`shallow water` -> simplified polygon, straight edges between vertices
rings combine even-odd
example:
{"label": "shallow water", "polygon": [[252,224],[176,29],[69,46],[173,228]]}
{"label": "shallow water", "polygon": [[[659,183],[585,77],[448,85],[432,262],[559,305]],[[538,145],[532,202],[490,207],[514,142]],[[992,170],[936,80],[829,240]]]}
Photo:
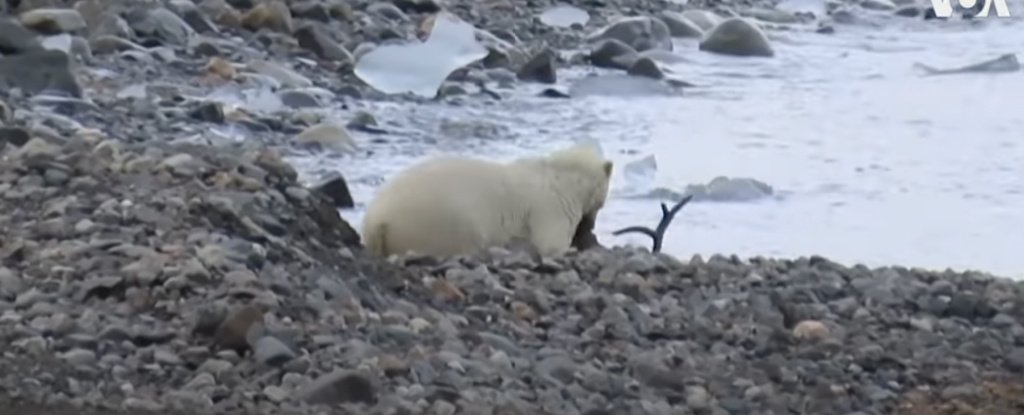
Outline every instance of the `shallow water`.
{"label": "shallow water", "polygon": [[[374,104],[369,108],[394,134],[378,135],[355,133],[366,152],[346,157],[303,156],[296,160],[309,180],[330,169],[345,173],[359,206],[341,214],[358,227],[364,206],[383,179],[428,155],[458,153],[503,160],[556,148],[581,139],[596,139],[618,166],[654,153],[659,167],[651,182],[626,181],[618,167],[611,198],[598,220],[598,236],[604,244],[650,244],[642,235],[612,236],[611,230],[635,224],[654,225],[660,217],[659,199],[625,197],[641,188],[660,186],[677,189],[722,175],[752,177],[772,185],[782,198],[742,203],[693,203],[682,210],[666,237],[664,251],[685,258],[716,253],[792,257],[816,254],[847,263],[983,270],[1007,276],[1024,277],[1024,230],[1024,165],[1024,144],[1020,133],[1024,119],[1024,72],[924,77],[912,67],[915,61],[941,67],[953,67],[1024,51],[1024,24],[991,18],[982,23],[909,21],[901,18],[886,22],[884,28],[840,26],[835,36],[795,31],[772,32],[777,55],[771,59],[722,57],[697,51],[695,42],[678,42],[677,52],[689,60],[673,67],[680,77],[700,86],[679,97],[548,99],[526,97],[465,107],[442,104]],[[465,120],[479,125],[459,128]]]}

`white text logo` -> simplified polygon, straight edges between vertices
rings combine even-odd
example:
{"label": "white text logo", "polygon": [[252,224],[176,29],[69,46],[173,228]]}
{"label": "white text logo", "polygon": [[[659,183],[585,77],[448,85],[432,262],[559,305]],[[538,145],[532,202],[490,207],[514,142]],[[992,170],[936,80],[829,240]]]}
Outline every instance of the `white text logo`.
{"label": "white text logo", "polygon": [[[983,7],[976,17],[987,17],[994,6],[996,16],[1001,17],[1011,17],[1005,0],[958,0],[959,5],[967,10],[976,7],[978,1],[984,1]],[[951,17],[953,12],[952,0],[931,0],[932,5],[936,16],[946,18]]]}

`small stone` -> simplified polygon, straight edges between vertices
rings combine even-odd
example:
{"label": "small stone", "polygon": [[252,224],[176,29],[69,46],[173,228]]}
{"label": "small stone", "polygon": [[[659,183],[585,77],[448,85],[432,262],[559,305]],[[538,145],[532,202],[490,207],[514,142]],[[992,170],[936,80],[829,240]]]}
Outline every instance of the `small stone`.
{"label": "small stone", "polygon": [[237,310],[223,321],[218,327],[214,336],[214,340],[220,348],[233,350],[240,354],[249,349],[250,347],[247,337],[252,326],[257,323],[262,324],[263,320],[264,311],[258,307],[250,305]]}
{"label": "small stone", "polygon": [[278,403],[283,402],[288,399],[291,394],[286,390],[280,387],[271,385],[263,388],[263,394],[269,399],[274,402]]}
{"label": "small stone", "polygon": [[256,360],[265,365],[275,367],[280,366],[298,356],[286,345],[275,337],[269,336],[263,336],[256,341],[252,347],[254,352],[254,356]]}
{"label": "small stone", "polygon": [[96,362],[97,358],[96,354],[92,351],[78,348],[75,348],[60,355],[61,359],[73,365],[80,366],[90,365]]}
{"label": "small stone", "polygon": [[360,373],[339,369],[319,377],[297,393],[299,398],[311,404],[321,404],[358,403],[375,404],[378,400],[376,387],[370,379]]}
{"label": "small stone", "polygon": [[344,178],[340,173],[333,173],[318,183],[312,186],[313,191],[328,197],[333,203],[336,208],[354,208],[354,201],[348,187],[347,183]]}

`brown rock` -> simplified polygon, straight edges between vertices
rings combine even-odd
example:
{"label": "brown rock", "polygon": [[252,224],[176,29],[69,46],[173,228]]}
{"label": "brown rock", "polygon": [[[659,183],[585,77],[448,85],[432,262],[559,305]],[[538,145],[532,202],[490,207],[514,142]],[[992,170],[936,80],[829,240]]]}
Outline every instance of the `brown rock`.
{"label": "brown rock", "polygon": [[270,29],[279,32],[291,34],[294,29],[293,22],[290,10],[284,2],[277,0],[263,3],[262,3],[251,9],[242,17],[241,22],[242,27],[253,31],[257,31],[264,28]]}
{"label": "brown rock", "polygon": [[229,315],[218,327],[214,335],[214,340],[217,346],[223,349],[230,349],[235,351],[240,354],[249,349],[249,344],[247,340],[247,336],[250,330],[257,323],[262,324],[264,315],[264,309],[254,305],[249,305],[237,310]]}
{"label": "brown rock", "polygon": [[205,68],[204,68],[208,75],[229,81],[234,79],[237,75],[237,70],[230,62],[220,57],[212,57],[209,61]]}
{"label": "brown rock", "polygon": [[439,278],[434,280],[430,283],[430,287],[433,293],[444,300],[450,302],[464,302],[466,299],[466,295],[456,285],[445,279]]}

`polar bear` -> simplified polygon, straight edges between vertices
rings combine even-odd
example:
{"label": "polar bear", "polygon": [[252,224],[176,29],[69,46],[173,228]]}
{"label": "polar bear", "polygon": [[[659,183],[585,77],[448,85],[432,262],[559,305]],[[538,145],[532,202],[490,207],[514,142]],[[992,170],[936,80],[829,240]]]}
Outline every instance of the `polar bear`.
{"label": "polar bear", "polygon": [[551,256],[565,252],[576,244],[594,246],[596,240],[586,242],[580,235],[589,233],[607,197],[613,164],[591,146],[579,144],[543,156],[522,158],[506,163],[500,163],[463,157],[445,156],[425,161],[402,172],[383,185],[367,208],[362,227],[364,245],[371,254],[382,256],[412,252],[437,256],[447,256],[477,253],[489,247],[526,243],[542,255]]}

